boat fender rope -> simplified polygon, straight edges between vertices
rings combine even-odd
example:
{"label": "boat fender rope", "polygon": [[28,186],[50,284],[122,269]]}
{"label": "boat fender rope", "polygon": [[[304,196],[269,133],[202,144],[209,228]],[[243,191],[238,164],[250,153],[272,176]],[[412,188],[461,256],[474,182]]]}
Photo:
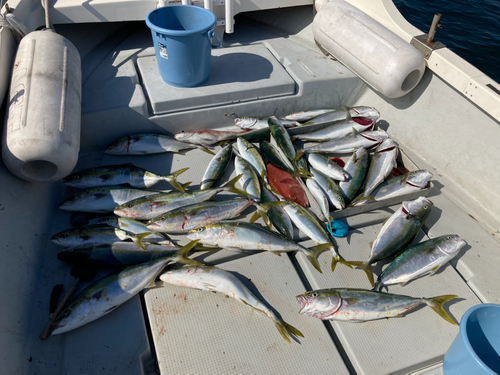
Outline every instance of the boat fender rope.
{"label": "boat fender rope", "polygon": [[18,44],[22,38],[27,34],[28,34],[28,30],[26,26],[12,13],[8,13],[6,14],[0,14],[0,27],[5,27],[11,29],[13,32],[13,36]]}

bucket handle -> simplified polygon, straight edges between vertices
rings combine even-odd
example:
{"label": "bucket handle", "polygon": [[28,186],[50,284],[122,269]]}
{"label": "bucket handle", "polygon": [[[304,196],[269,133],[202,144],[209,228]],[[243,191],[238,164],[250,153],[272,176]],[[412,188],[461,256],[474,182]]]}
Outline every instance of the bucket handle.
{"label": "bucket handle", "polygon": [[[222,46],[222,42],[220,38],[215,34],[214,29],[210,29],[207,33],[208,38],[211,44],[212,48],[218,48]],[[218,45],[212,43],[211,39],[215,37],[216,41],[217,39]]]}

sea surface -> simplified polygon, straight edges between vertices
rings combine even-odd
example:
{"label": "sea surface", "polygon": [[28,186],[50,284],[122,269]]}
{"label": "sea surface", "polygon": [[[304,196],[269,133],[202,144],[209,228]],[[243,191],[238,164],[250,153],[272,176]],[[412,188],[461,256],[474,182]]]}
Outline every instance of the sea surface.
{"label": "sea surface", "polygon": [[425,33],[428,33],[434,14],[438,13],[442,14],[440,22],[442,28],[438,29],[434,39],[443,43],[448,48],[496,81],[500,84],[500,0],[392,0],[403,16],[413,25]]}

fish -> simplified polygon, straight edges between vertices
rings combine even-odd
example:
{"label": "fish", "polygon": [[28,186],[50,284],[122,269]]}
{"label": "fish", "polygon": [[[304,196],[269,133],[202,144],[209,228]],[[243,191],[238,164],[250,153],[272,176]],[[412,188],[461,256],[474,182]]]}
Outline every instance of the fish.
{"label": "fish", "polygon": [[300,111],[291,113],[283,117],[283,120],[285,120],[303,122],[307,121],[313,118],[327,113],[334,112],[337,110],[335,109],[318,109],[316,110]]}
{"label": "fish", "polygon": [[326,195],[328,199],[332,206],[339,210],[345,209],[345,203],[342,191],[340,189],[337,183],[322,173],[311,167],[310,170],[313,176],[312,178],[314,179]]}
{"label": "fish", "polygon": [[278,252],[301,251],[316,269],[321,272],[317,257],[321,252],[331,248],[331,243],[318,245],[310,248],[306,248],[301,245],[274,232],[263,226],[244,222],[224,221],[207,225],[191,230],[186,237],[190,240],[200,239],[200,243],[205,245],[214,246],[234,251],[263,251]]}
{"label": "fish", "polygon": [[240,175],[231,180],[224,186],[211,189],[180,192],[173,192],[166,194],[158,194],[140,198],[130,201],[115,208],[114,213],[119,216],[139,220],[150,220],[164,213],[177,208],[205,201],[213,198],[216,194],[227,191],[237,194],[247,195],[247,193],[235,187],[235,183],[242,176]]}
{"label": "fish", "polygon": [[450,323],[456,325],[456,323],[443,308],[443,304],[459,296],[455,295],[445,295],[428,298],[420,298],[388,293],[371,291],[360,289],[336,288],[309,291],[296,297],[301,309],[298,313],[308,315],[323,320],[331,320],[353,322],[362,322],[386,318],[398,317],[412,310],[421,304],[425,304],[432,308],[438,315]]}
{"label": "fish", "polygon": [[[51,327],[52,335],[56,335],[70,331],[97,319],[109,313],[133,297],[148,286],[152,286],[156,277],[171,260],[169,257],[165,257],[141,264],[128,267],[122,270],[114,272],[92,283],[71,299],[67,306],[58,316]],[[182,252],[186,252],[196,244],[196,240],[186,245]]]}
{"label": "fish", "polygon": [[199,262],[186,257],[190,249],[188,248],[181,248],[177,246],[172,247],[163,245],[150,244],[146,244],[147,251],[145,251],[133,243],[129,242],[117,242],[106,245],[94,245],[78,247],[64,250],[58,253],[57,258],[67,263],[90,267],[120,267],[134,265],[144,263],[163,258],[169,258],[169,262],[175,262],[190,265],[203,265]]}
{"label": "fish", "polygon": [[270,131],[278,146],[280,148],[291,163],[295,163],[296,152],[290,136],[284,127],[281,123],[276,117],[273,116],[268,119],[268,123]]}
{"label": "fish", "polygon": [[247,208],[255,202],[248,198],[234,198],[230,200],[218,201],[207,201],[174,209],[148,221],[146,225],[147,229],[167,233],[186,233],[195,228],[223,220],[230,219],[236,217]]}
{"label": "fish", "polygon": [[[106,213],[110,213],[118,206],[135,199],[154,194],[162,193],[162,191],[147,190],[131,188],[120,186],[104,186],[102,187],[86,189],[64,200],[59,207],[61,210],[73,212]],[[185,188],[190,184],[188,184],[183,186]],[[163,193],[167,193],[170,191],[163,191]]]}
{"label": "fish", "polygon": [[[350,268],[352,268],[338,252],[336,249],[336,244],[333,238],[328,233],[325,228],[325,225],[309,210],[293,202],[288,201],[287,203],[282,206],[285,211],[289,216],[293,223],[312,240],[316,243],[322,245],[327,245],[326,249],[330,249],[333,255],[331,265],[332,273],[335,270],[337,263],[341,263]],[[319,263],[315,263],[310,259],[309,259],[312,265],[321,273]]]}
{"label": "fish", "polygon": [[373,120],[365,117],[355,117],[355,118],[332,124],[322,129],[312,132],[293,136],[294,140],[322,142],[337,139],[353,135],[355,130],[359,133],[373,130],[375,124]]}
{"label": "fish", "polygon": [[200,183],[200,190],[204,190],[212,188],[215,184],[218,181],[222,178],[227,168],[232,157],[232,145],[228,144],[221,149],[212,159],[209,164],[204,174]]}
{"label": "fish", "polygon": [[69,229],[58,233],[52,236],[51,240],[55,243],[61,246],[72,247],[80,246],[86,244],[109,244],[118,241],[131,240],[144,250],[147,250],[142,242],[143,238],[150,235],[150,230],[146,233],[141,233],[136,235],[123,230],[105,225],[88,225],[84,227]]}
{"label": "fish", "polygon": [[389,137],[386,132],[382,130],[377,130],[375,131],[369,131],[361,133],[355,133],[355,135],[325,142],[303,149],[304,152],[320,152],[343,153],[351,153],[359,148],[363,147],[367,149],[370,149],[380,144],[385,139]]}
{"label": "fish", "polygon": [[433,204],[431,201],[424,197],[420,197],[412,201],[404,201],[399,209],[384,222],[381,229],[371,247],[369,259],[365,262],[353,261],[347,263],[358,267],[365,271],[373,287],[374,286],[373,277],[371,270],[370,265],[388,257],[398,254],[407,248],[413,241],[426,220],[430,214]]}
{"label": "fish", "polygon": [[329,203],[328,198],[316,181],[312,178],[306,180],[306,185],[318,204],[324,217],[327,218],[330,216]]}
{"label": "fish", "polygon": [[242,131],[236,131],[208,130],[186,130],[178,133],[174,136],[176,140],[183,142],[188,143],[199,145],[206,147],[212,147],[219,143],[219,142],[226,141],[239,136],[249,131],[246,130]]}
{"label": "fish", "polygon": [[419,243],[408,248],[397,257],[379,276],[374,287],[374,291],[379,291],[385,286],[397,284],[404,286],[409,282],[415,279],[429,274],[431,276],[455,257],[467,243],[457,235],[444,235]]}
{"label": "fish", "polygon": [[[234,120],[235,126],[239,127],[245,130],[252,130],[263,129],[268,128],[268,117],[255,117],[245,116],[243,117],[239,117]],[[294,127],[302,125],[297,121],[284,120],[280,120],[282,124],[286,127]]]}
{"label": "fish", "polygon": [[348,175],[349,176],[347,180],[339,182],[339,187],[344,195],[345,201],[347,203],[351,201],[355,198],[362,185],[369,167],[369,154],[366,149],[360,148],[354,152],[347,162],[344,168]]}
{"label": "fish", "polygon": [[266,166],[262,157],[259,151],[251,143],[246,140],[242,138],[237,138],[237,144],[240,156],[252,166],[259,177],[267,184],[268,180]]}
{"label": "fish", "polygon": [[304,153],[305,157],[307,161],[313,168],[322,173],[326,176],[337,181],[345,181],[349,176],[347,172],[337,164],[330,159],[330,158],[318,153]]}
{"label": "fish", "polygon": [[282,159],[278,151],[274,145],[267,141],[262,141],[260,144],[260,152],[264,161],[266,164],[270,163],[276,167],[287,172],[292,175],[294,175],[294,170],[289,167]]}
{"label": "fish", "polygon": [[160,279],[166,283],[205,291],[218,292],[235,299],[269,317],[274,323],[280,334],[287,342],[291,343],[290,335],[304,337],[302,333],[297,329],[276,316],[271,309],[264,304],[235,276],[229,272],[215,267],[201,266],[199,267],[184,267],[173,270],[169,270],[161,275]]}
{"label": "fish", "polygon": [[130,135],[120,138],[108,145],[105,151],[105,154],[114,155],[145,155],[169,152],[176,152],[187,149],[199,148],[209,153],[213,154],[213,152],[203,147],[178,141],[174,138],[163,134],[143,133],[142,134]]}
{"label": "fish", "polygon": [[149,233],[149,235],[141,239],[143,242],[154,243],[171,246],[175,246],[171,240],[167,236],[163,234],[146,227],[145,223],[132,219],[113,216],[96,220],[96,224],[102,224],[106,225],[123,230],[136,235],[143,233]]}
{"label": "fish", "polygon": [[[267,211],[267,215],[269,219],[272,224],[284,237],[289,239],[293,239],[293,235],[294,231],[292,222],[287,214],[281,206],[275,206],[277,207],[272,207]],[[261,203],[275,202],[279,201],[277,197],[271,192],[267,188],[263,187],[261,194]]]}
{"label": "fish", "polygon": [[252,200],[259,202],[261,195],[261,185],[259,177],[257,173],[253,167],[246,161],[242,158],[236,155],[235,160],[235,170],[237,174],[242,176],[238,182],[241,187]]}
{"label": "fish", "polygon": [[374,155],[372,156],[366,179],[364,192],[364,196],[369,196],[376,187],[385,180],[385,179],[391,172],[396,165],[396,160],[398,156],[398,148],[394,141],[387,137],[376,149]]}
{"label": "fish", "polygon": [[156,174],[129,163],[121,165],[113,166],[103,166],[95,168],[86,169],[72,174],[62,179],[65,185],[83,189],[88,188],[101,186],[118,185],[127,184],[135,188],[148,188],[161,181],[168,181],[176,190],[183,191],[183,187],[177,182],[176,178],[181,174],[190,168],[184,168],[165,176]]}
{"label": "fish", "polygon": [[364,196],[359,197],[354,204],[356,206],[364,204],[370,201],[378,201],[394,197],[409,194],[424,189],[428,186],[429,182],[433,176],[433,174],[427,170],[422,170],[412,171],[403,175],[394,177],[386,180],[380,184],[373,190],[369,196]]}
{"label": "fish", "polygon": [[272,164],[268,162],[267,167],[269,182],[272,188],[285,198],[295,202],[305,207],[309,207],[310,205],[307,195],[303,188],[292,175],[283,170],[276,167]]}
{"label": "fish", "polygon": [[[350,107],[343,106],[342,108],[336,109],[314,117],[301,124],[303,125],[318,124],[325,124],[348,120],[351,118],[360,117],[365,117],[370,119],[375,122],[380,117],[380,113],[376,109],[372,107],[360,106],[354,107],[348,108]],[[290,114],[284,118],[291,119]],[[304,120],[300,120],[301,122]]]}

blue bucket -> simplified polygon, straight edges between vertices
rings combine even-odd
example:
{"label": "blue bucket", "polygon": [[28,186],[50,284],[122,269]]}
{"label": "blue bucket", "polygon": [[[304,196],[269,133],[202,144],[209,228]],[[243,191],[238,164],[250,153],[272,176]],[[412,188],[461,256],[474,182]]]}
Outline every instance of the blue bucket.
{"label": "blue bucket", "polygon": [[[201,7],[186,5],[173,5],[155,9],[146,16],[146,24],[151,30],[160,74],[164,82],[176,87],[192,87],[202,84],[208,77],[210,69],[211,49],[221,45],[220,39],[215,35],[213,27],[216,23],[216,16],[211,12]],[[212,36],[218,40],[219,45],[213,45],[211,41]]]}
{"label": "blue bucket", "polygon": [[487,303],[476,305],[467,310],[463,316],[460,323],[459,333],[446,353],[444,357],[443,366],[443,371],[445,375],[456,375],[460,374],[467,375],[471,374],[478,375],[492,375],[500,373],[500,305]]}

